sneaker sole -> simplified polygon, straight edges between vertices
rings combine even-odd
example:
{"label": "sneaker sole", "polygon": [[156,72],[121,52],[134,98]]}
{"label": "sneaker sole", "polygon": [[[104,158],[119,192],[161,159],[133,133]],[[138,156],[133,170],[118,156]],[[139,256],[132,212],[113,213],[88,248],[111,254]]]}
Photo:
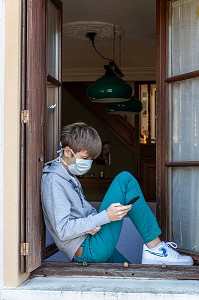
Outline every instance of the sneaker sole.
{"label": "sneaker sole", "polygon": [[191,266],[193,265],[193,261],[181,262],[174,262],[176,263],[168,262],[161,261],[155,260],[157,261],[151,260],[147,260],[143,259],[142,262],[142,264],[146,264],[159,265],[165,264],[166,265],[176,265]]}

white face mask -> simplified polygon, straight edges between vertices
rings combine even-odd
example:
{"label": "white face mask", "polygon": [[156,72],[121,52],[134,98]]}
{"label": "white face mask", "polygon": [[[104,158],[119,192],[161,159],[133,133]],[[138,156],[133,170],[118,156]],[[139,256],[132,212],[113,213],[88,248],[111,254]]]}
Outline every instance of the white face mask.
{"label": "white face mask", "polygon": [[72,164],[68,164],[62,159],[61,160],[66,166],[67,164],[68,169],[69,172],[74,175],[83,175],[88,172],[91,168],[93,160],[83,159],[77,158],[75,154],[72,149],[70,149],[71,153],[76,157],[76,162]]}

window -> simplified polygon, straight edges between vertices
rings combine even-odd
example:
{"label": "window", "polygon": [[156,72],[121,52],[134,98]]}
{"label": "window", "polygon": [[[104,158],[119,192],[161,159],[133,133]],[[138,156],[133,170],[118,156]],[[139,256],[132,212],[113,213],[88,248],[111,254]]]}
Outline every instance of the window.
{"label": "window", "polygon": [[60,118],[61,89],[61,14],[59,1],[54,1],[48,0],[47,5],[47,75],[47,102],[46,125],[46,161],[49,161],[55,158],[56,156],[59,145]]}
{"label": "window", "polygon": [[[160,54],[160,60],[158,68],[157,111],[158,120],[157,143],[157,190],[158,198],[161,208],[158,212],[160,222],[161,222],[165,238],[175,241],[183,252],[191,253],[194,258],[198,261],[198,245],[199,241],[198,228],[198,192],[197,192],[199,168],[198,151],[198,122],[196,116],[198,113],[198,98],[199,90],[198,86],[199,70],[199,63],[198,59],[199,55],[198,34],[198,23],[197,6],[198,2],[193,0],[168,1],[169,8],[168,12],[169,20],[167,24],[167,10],[163,13],[164,7],[159,4],[162,15],[161,23],[164,24],[161,30],[157,32],[160,46],[158,50]],[[168,61],[167,67],[163,64]],[[166,33],[165,26],[168,30]]]}
{"label": "window", "polygon": [[[57,157],[57,150],[59,150],[59,146],[60,136],[59,137],[61,118],[60,119],[61,99],[61,43],[62,9],[61,11],[62,5],[60,1],[48,0],[47,5],[47,75],[47,101],[46,124],[46,149],[45,158],[46,162],[53,160]],[[49,234],[46,229],[46,243],[45,258],[51,255],[58,250]]]}
{"label": "window", "polygon": [[172,76],[169,80],[169,130],[168,159],[171,164],[168,175],[169,189],[169,217],[170,221],[169,226],[169,231],[170,237],[178,244],[179,248],[199,253],[199,193],[198,189],[199,179],[199,116],[199,43],[198,39],[199,33],[199,21],[197,12],[198,6],[198,1],[190,0],[171,1],[170,8],[171,12],[170,19],[170,30],[169,43],[170,47],[169,60],[169,76]]}

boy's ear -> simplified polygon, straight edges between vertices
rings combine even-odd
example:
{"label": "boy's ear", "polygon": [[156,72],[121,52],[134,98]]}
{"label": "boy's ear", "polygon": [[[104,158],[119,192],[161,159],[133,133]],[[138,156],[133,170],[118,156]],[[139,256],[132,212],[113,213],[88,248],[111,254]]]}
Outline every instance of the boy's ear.
{"label": "boy's ear", "polygon": [[67,145],[64,149],[64,156],[68,158],[71,152],[69,147]]}

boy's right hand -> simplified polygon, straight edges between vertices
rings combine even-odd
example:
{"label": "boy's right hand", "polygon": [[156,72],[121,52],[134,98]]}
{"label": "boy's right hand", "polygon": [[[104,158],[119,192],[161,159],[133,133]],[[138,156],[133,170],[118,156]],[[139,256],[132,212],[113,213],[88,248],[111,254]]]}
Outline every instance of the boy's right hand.
{"label": "boy's right hand", "polygon": [[131,209],[132,205],[133,204],[127,205],[124,206],[119,203],[114,203],[112,204],[108,207],[107,212],[108,216],[111,221],[117,221],[122,219],[128,212]]}

